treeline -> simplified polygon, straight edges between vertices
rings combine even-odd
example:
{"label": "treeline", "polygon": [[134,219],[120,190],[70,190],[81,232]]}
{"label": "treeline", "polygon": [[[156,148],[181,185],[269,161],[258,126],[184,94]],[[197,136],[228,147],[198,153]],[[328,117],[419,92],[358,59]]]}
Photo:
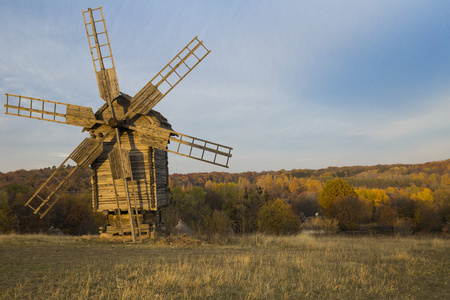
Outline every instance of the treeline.
{"label": "treeline", "polygon": [[[91,188],[90,171],[85,171],[80,177],[75,185],[69,188],[66,192],[43,219],[34,214],[30,208],[24,206],[34,193],[52,174],[56,167],[34,170],[18,170],[13,172],[3,173],[0,172],[0,232],[36,233],[43,232],[47,232],[51,227],[62,229],[64,233],[74,235],[79,235],[98,232],[98,227],[102,225],[103,221],[103,215],[92,213],[91,202]],[[72,170],[72,166],[67,166],[60,172],[61,176],[67,175]]]}
{"label": "treeline", "polygon": [[[199,233],[209,234],[216,232],[245,232],[266,231],[274,233],[286,233],[298,231],[301,223],[303,228],[318,230],[361,230],[368,228],[378,231],[403,233],[440,231],[447,228],[450,221],[450,160],[445,161],[406,165],[402,164],[388,165],[344,167],[332,167],[317,170],[301,169],[286,171],[230,173],[221,172],[184,174],[171,174],[171,186],[172,194],[170,206],[166,211],[166,219],[169,228],[181,219]],[[331,195],[328,206],[324,204],[327,183],[336,182],[336,178],[341,185],[349,184],[351,191],[346,194]]]}
{"label": "treeline", "polygon": [[[301,230],[362,230],[367,229],[401,233],[445,231],[450,220],[450,160],[445,161],[407,165],[402,164],[388,165],[344,167],[332,167],[316,170],[302,169],[261,172],[227,173],[223,172],[180,174],[170,175],[171,196],[169,205],[163,212],[167,234],[181,220],[191,227],[196,233],[204,235],[242,233],[261,231],[279,234],[297,232]],[[86,171],[75,186],[71,188],[42,221],[23,205],[52,172],[55,167],[37,170],[0,173],[0,231],[34,232],[45,231],[51,226],[62,229],[67,234],[77,234],[96,233],[98,226],[104,225],[102,214],[94,214],[91,209],[90,174]],[[71,167],[67,165],[66,170],[70,171]]]}

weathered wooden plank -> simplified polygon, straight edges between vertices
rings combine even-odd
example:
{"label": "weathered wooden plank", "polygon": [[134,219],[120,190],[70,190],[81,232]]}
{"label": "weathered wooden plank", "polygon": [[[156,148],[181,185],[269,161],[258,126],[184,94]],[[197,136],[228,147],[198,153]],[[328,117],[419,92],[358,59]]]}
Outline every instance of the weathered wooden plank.
{"label": "weathered wooden plank", "polygon": [[116,68],[111,68],[107,69],[101,70],[96,73],[97,81],[101,98],[105,100],[106,101],[106,97],[110,96],[112,99],[114,98],[119,94],[120,90],[115,69]]}

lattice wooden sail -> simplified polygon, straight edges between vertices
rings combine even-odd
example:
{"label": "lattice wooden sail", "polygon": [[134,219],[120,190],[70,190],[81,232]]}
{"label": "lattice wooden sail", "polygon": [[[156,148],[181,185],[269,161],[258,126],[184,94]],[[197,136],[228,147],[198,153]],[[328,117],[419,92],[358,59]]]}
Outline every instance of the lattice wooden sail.
{"label": "lattice wooden sail", "polygon": [[158,127],[148,128],[150,127],[140,128],[129,126],[128,128],[136,130],[139,134],[139,138],[145,143],[152,147],[172,153],[191,158],[205,162],[223,167],[228,168],[229,160],[232,156],[231,152],[232,148],[227,146],[190,136]]}
{"label": "lattice wooden sail", "polygon": [[5,114],[54,122],[90,128],[97,123],[106,123],[95,119],[92,108],[53,101],[17,95],[7,93],[6,103],[4,106],[6,109]]}
{"label": "lattice wooden sail", "polygon": [[100,97],[106,101],[108,98],[113,99],[118,95],[120,91],[117,77],[109,38],[104,16],[101,6],[99,8],[93,9],[89,8],[87,11],[83,11],[83,15],[86,32],[88,38],[90,50],[99,89]]}
{"label": "lattice wooden sail", "polygon": [[196,37],[191,41],[156,75],[131,99],[131,104],[130,111],[123,116],[122,120],[129,116],[130,118],[135,114],[147,114],[160,101],[206,57],[211,51],[206,48],[207,47]]}
{"label": "lattice wooden sail", "polygon": [[[63,162],[46,181],[25,204],[33,210],[35,214],[39,214],[42,219],[47,213],[56,203],[60,197],[68,188],[74,184],[84,171],[103,151],[103,141],[109,135],[105,135],[103,139],[97,140],[90,138],[86,138]],[[77,165],[69,173],[63,172],[64,166],[69,159],[73,160]],[[54,186],[56,182],[56,187]]]}
{"label": "lattice wooden sail", "polygon": [[[101,98],[106,101],[112,117],[110,125],[114,123],[116,138],[118,157],[116,157],[120,167],[114,170],[122,174],[123,182],[126,192],[132,230],[133,240],[136,241],[134,226],[131,208],[131,201],[127,179],[126,156],[121,147],[120,132],[116,125],[118,124],[112,101],[120,93],[108,34],[101,6],[97,9],[93,9],[89,8],[88,11],[83,11],[83,15],[85,22],[85,26],[90,48],[100,94]],[[89,14],[89,22],[86,22],[86,14]],[[90,41],[93,37],[93,43]],[[98,11],[96,15],[94,13]]]}

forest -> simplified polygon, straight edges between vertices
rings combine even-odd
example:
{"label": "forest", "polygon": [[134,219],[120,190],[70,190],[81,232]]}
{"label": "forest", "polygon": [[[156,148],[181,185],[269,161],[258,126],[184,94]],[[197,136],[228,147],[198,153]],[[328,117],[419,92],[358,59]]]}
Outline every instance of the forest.
{"label": "forest", "polygon": [[[197,236],[231,235],[242,233],[264,232],[272,234],[294,234],[301,231],[317,233],[374,233],[406,235],[420,233],[433,233],[446,234],[449,228],[450,216],[450,160],[418,164],[405,164],[341,167],[330,167],[318,170],[300,169],[258,172],[230,173],[223,172],[178,174],[170,174],[170,204],[162,210],[167,235],[180,219],[193,229]],[[34,233],[45,232],[52,227],[61,229],[67,235],[96,234],[105,221],[103,214],[91,212],[91,197],[90,171],[86,170],[75,185],[69,188],[44,219],[40,219],[23,205],[33,193],[51,174],[55,167],[36,170],[19,170],[0,174],[0,232]],[[65,166],[68,173],[72,167]]]}

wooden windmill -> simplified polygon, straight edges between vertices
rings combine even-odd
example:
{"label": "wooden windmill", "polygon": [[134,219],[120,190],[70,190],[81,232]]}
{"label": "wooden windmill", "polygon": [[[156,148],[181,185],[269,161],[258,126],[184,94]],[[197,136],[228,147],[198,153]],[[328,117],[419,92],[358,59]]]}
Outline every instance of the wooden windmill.
{"label": "wooden windmill", "polygon": [[[157,74],[136,94],[132,97],[120,91],[104,17],[101,7],[82,12],[98,85],[100,96],[106,103],[94,114],[92,108],[58,102],[10,94],[6,94],[6,114],[78,126],[89,132],[91,136],[83,140],[27,202],[26,205],[43,218],[61,196],[90,165],[92,172],[92,203],[94,211],[101,211],[108,216],[108,225],[101,229],[108,234],[123,234],[130,233],[136,242],[136,234],[148,234],[156,229],[160,221],[160,208],[168,204],[168,152],[177,154],[228,168],[232,148],[175,132],[165,118],[152,108],[161,100],[191,71],[211,52],[196,37],[190,42]],[[75,166],[68,174],[63,165],[71,161],[75,162]]]}

